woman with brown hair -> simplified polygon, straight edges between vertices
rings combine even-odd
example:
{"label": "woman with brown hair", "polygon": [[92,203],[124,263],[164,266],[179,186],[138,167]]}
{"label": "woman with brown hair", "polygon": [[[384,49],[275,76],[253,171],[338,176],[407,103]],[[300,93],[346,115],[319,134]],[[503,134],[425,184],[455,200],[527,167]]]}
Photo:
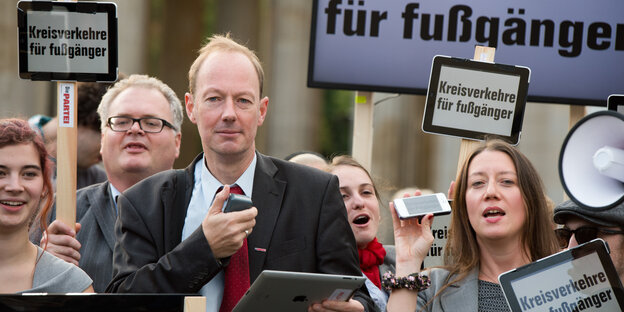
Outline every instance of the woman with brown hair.
{"label": "woman with brown hair", "polygon": [[391,203],[397,255],[396,277],[388,282],[394,287],[388,303],[388,311],[509,311],[497,279],[500,274],[557,252],[557,241],[554,234],[542,182],[536,170],[525,156],[512,146],[500,140],[495,139],[486,141],[473,151],[464,163],[456,181],[450,232],[445,252],[445,267],[435,268],[419,273],[422,262],[433,240],[430,228],[433,215],[426,215],[420,223],[416,220],[399,220]]}
{"label": "woman with brown hair", "polygon": [[389,271],[394,272],[394,245],[382,245],[376,238],[381,218],[380,211],[381,202],[377,189],[369,172],[352,157],[344,155],[334,157],[326,170],[339,178],[339,186],[347,212],[348,220],[355,237],[362,273],[367,277],[366,286],[368,291],[376,305],[381,311],[385,311],[386,303],[388,299],[388,292],[381,286],[381,274]]}
{"label": "woman with brown hair", "polygon": [[93,292],[92,282],[88,275],[77,267],[53,256],[29,241],[29,228],[39,207],[42,207],[39,217],[43,232],[46,226],[44,217],[52,204],[53,193],[50,178],[50,165],[45,147],[42,141],[25,121],[17,119],[0,119],[0,289],[0,293],[45,292],[56,293],[79,292]]}

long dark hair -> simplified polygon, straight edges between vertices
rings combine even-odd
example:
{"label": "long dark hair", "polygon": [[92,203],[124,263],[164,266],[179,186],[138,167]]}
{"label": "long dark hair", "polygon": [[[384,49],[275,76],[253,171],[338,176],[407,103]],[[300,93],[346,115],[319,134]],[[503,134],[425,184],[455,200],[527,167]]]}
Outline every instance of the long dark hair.
{"label": "long dark hair", "polygon": [[473,150],[463,164],[456,180],[450,229],[444,257],[444,268],[448,270],[449,274],[445,283],[431,300],[426,304],[429,304],[450,285],[462,280],[475,268],[479,267],[479,246],[476,239],[476,234],[469,221],[466,203],[466,195],[468,180],[468,170],[472,161],[476,156],[485,151],[498,151],[507,154],[511,159],[516,169],[518,184],[524,204],[526,219],[522,231],[521,244],[527,247],[523,250],[530,261],[535,261],[559,251],[557,240],[552,227],[552,219],[542,181],[537,171],[526,156],[509,144],[499,139],[489,139]]}

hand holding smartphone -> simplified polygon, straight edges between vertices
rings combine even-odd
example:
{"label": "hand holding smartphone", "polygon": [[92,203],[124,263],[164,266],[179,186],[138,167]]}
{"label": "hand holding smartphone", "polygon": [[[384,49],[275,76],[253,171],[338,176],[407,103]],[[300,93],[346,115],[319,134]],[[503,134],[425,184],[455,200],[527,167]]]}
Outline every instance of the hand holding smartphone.
{"label": "hand holding smartphone", "polygon": [[243,195],[230,193],[228,199],[227,203],[224,209],[225,214],[226,213],[236,211],[241,211],[252,207],[254,205],[253,204],[250,197]]}
{"label": "hand holding smartphone", "polygon": [[395,199],[394,202],[395,209],[400,219],[406,219],[423,216],[431,213],[435,215],[442,215],[451,213],[451,208],[447,199],[443,193],[436,193],[434,194],[417,196]]}

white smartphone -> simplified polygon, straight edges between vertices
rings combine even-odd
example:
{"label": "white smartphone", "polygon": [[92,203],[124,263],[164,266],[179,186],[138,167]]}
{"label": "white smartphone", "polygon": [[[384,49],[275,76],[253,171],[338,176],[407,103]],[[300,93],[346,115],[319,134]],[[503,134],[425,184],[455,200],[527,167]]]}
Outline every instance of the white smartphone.
{"label": "white smartphone", "polygon": [[417,196],[395,199],[393,202],[399,218],[404,219],[417,217],[421,217],[432,212],[435,215],[442,215],[451,213],[451,208],[447,199],[443,193],[436,193],[434,194]]}

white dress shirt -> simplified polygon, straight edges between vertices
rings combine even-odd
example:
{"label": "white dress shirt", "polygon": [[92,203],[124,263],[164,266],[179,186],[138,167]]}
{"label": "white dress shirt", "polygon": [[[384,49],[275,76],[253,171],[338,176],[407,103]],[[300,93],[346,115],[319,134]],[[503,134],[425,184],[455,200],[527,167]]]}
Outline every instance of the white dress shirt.
{"label": "white dress shirt", "polygon": [[[184,240],[192,234],[201,224],[211,206],[218,189],[223,186],[210,172],[205,165],[205,160],[196,162],[194,173],[194,185],[190,202],[188,207],[183,229],[182,234],[182,240]],[[222,270],[210,281],[201,288],[200,294],[206,297],[206,312],[218,312],[222,301],[224,289],[224,274]],[[240,186],[243,191],[250,198],[253,190],[253,182],[257,160],[256,153],[251,163],[245,171],[234,184]]]}
{"label": "white dress shirt", "polygon": [[109,182],[111,196],[112,196],[113,201],[116,214],[118,214],[117,202],[116,202],[118,197],[121,193],[119,190],[114,187],[112,183]]}

